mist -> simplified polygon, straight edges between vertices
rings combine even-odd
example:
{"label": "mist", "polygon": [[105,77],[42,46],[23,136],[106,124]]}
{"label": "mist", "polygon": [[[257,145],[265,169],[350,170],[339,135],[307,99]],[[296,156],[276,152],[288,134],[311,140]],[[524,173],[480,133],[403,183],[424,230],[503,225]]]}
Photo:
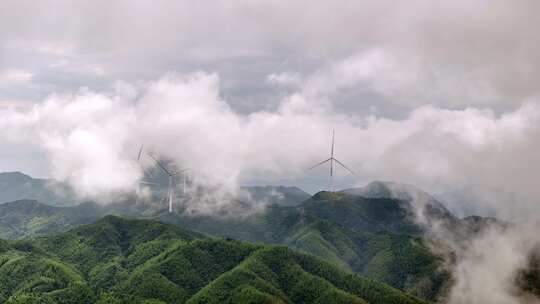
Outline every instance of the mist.
{"label": "mist", "polygon": [[142,176],[141,168],[135,159],[142,144],[147,150],[174,161],[175,166],[191,168],[198,181],[232,189],[252,179],[263,176],[268,180],[326,174],[325,170],[309,172],[305,169],[328,155],[330,133],[333,128],[337,133],[336,154],[358,173],[351,177],[351,183],[359,185],[375,179],[406,181],[429,190],[476,185],[485,189],[498,189],[514,193],[522,201],[510,207],[496,200],[488,202],[499,211],[498,216],[508,219],[531,216],[540,193],[534,182],[538,177],[538,155],[534,151],[539,144],[540,110],[536,100],[527,101],[516,110],[497,115],[490,109],[468,108],[461,110],[449,110],[430,105],[421,106],[408,113],[404,119],[392,119],[370,114],[365,116],[344,114],[334,110],[322,96],[320,101],[308,98],[303,91],[294,92],[280,100],[280,107],[274,111],[261,111],[245,114],[233,110],[220,92],[221,79],[216,73],[197,72],[189,74],[170,73],[156,80],[139,84],[117,83],[113,91],[97,92],[82,88],[70,94],[52,94],[40,103],[24,109],[7,108],[2,111],[1,136],[6,142],[31,144],[45,155],[52,177],[71,184],[82,197],[98,197],[117,192],[131,192]]}

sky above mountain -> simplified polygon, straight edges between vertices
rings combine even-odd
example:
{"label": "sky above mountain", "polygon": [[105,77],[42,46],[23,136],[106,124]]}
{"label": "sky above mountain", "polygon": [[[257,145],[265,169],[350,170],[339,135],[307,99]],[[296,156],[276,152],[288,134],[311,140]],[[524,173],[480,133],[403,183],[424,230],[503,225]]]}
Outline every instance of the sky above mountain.
{"label": "sky above mountain", "polygon": [[[331,130],[336,129],[336,157],[355,171],[354,176],[338,169],[336,185],[343,188],[366,184],[372,180],[394,180],[407,182],[435,192],[472,188],[482,204],[506,217],[528,216],[540,197],[536,182],[540,177],[540,105],[538,101],[540,70],[540,40],[536,32],[540,22],[537,16],[539,1],[465,0],[440,2],[428,1],[265,1],[155,1],[144,3],[129,1],[39,1],[1,1],[0,26],[0,171],[18,170],[71,183],[84,196],[90,197],[133,188],[142,174],[135,157],[141,144],[183,167],[190,166],[202,182],[233,187],[239,184],[276,184],[299,185],[309,191],[328,188],[327,167],[308,172],[305,168],[328,157]],[[509,206],[507,197],[516,201]]]}

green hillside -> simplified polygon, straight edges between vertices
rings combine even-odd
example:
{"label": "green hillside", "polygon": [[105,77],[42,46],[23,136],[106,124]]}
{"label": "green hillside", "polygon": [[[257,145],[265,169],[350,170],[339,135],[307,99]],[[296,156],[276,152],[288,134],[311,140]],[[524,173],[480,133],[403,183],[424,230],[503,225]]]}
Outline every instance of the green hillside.
{"label": "green hillside", "polygon": [[318,256],[343,268],[388,284],[392,286],[425,299],[434,299],[440,294],[449,278],[449,273],[442,269],[443,259],[431,253],[424,240],[420,238],[384,232],[376,233],[371,233],[363,231],[353,231],[345,229],[326,221],[315,221],[284,241],[289,247]]}
{"label": "green hillside", "polygon": [[43,204],[33,200],[20,200],[12,202],[0,204],[0,239],[13,239],[34,236],[45,235],[58,232],[65,231],[79,225],[94,222],[100,213],[98,204],[86,203],[73,207],[56,207]]}
{"label": "green hillside", "polygon": [[148,220],[128,220],[112,216],[108,216],[94,224],[83,226],[62,234],[30,240],[12,241],[0,241],[0,303],[424,303],[389,286],[353,274],[312,256],[295,252],[285,247],[254,245],[232,240],[214,239],[170,225]]}
{"label": "green hillside", "polygon": [[415,224],[407,202],[396,199],[368,198],[342,193],[321,192],[301,204],[291,207],[274,204],[267,207],[265,211],[248,217],[190,216],[168,213],[155,205],[147,206],[142,203],[133,204],[128,201],[102,206],[90,202],[72,207],[52,207],[33,201],[24,200],[0,205],[0,238],[16,238],[45,235],[65,231],[79,225],[92,222],[105,214],[127,215],[133,217],[154,218],[209,235],[236,239],[242,241],[274,245],[285,245],[293,249],[320,257],[344,270],[353,272],[380,281],[424,299],[435,300],[443,291],[448,280],[448,274],[443,270],[441,259],[432,254],[421,237],[422,229]]}
{"label": "green hillside", "polygon": [[320,257],[343,269],[375,279],[425,299],[434,300],[441,294],[449,280],[449,273],[444,270],[442,259],[433,254],[421,236],[422,230],[413,220],[409,205],[404,201],[394,199],[374,198],[367,198],[341,193],[320,192],[296,208],[277,206],[269,206],[265,212],[246,218],[224,218],[204,216],[192,217],[164,216],[162,220],[206,233],[250,242],[285,245],[291,248]]}

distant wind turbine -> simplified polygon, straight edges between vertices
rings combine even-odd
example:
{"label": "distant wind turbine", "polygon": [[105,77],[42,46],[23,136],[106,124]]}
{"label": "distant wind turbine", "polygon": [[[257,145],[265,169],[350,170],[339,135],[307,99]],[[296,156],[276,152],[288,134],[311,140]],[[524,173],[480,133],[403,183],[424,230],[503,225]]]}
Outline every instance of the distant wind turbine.
{"label": "distant wind turbine", "polygon": [[330,185],[331,191],[334,191],[333,174],[333,163],[334,161],[340,165],[352,174],[354,174],[355,173],[351,170],[341,162],[335,158],[334,157],[334,144],[335,132],[336,131],[332,130],[332,134],[331,151],[330,158],[320,162],[309,168],[309,170],[313,169],[326,163],[326,162],[330,162]]}
{"label": "distant wind turbine", "polygon": [[[160,167],[162,171],[166,173],[168,177],[168,184],[167,199],[169,203],[169,212],[172,213],[173,202],[174,198],[174,191],[173,178],[179,174],[177,173],[182,173],[189,170],[190,169],[185,169],[175,172],[172,171],[166,168],[166,166],[157,159],[157,158],[150,154],[147,155],[152,158],[156,164]],[[185,179],[184,181],[184,186],[183,191],[185,194]],[[185,174],[184,177],[185,178]]]}
{"label": "distant wind turbine", "polygon": [[172,213],[173,197],[173,179],[175,175],[176,177],[176,173],[173,172],[168,170],[159,160],[152,155],[148,154],[154,161],[162,170],[162,171],[166,173],[168,177],[168,184],[167,199],[169,203],[169,212]]}

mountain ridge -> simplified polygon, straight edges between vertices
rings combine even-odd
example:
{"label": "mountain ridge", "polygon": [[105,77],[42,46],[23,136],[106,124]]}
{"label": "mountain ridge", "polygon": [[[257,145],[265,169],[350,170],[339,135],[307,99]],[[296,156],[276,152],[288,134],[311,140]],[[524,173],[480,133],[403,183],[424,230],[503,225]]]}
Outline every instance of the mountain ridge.
{"label": "mountain ridge", "polygon": [[[37,236],[65,231],[72,227],[94,221],[107,214],[153,219],[183,227],[203,234],[260,244],[283,245],[298,251],[311,254],[329,261],[341,270],[352,272],[380,281],[428,300],[434,300],[443,294],[449,281],[449,275],[443,268],[444,261],[430,250],[430,245],[427,241],[430,224],[438,224],[452,235],[464,239],[492,224],[492,220],[479,217],[459,219],[450,213],[428,194],[409,185],[396,190],[396,183],[374,182],[360,189],[347,189],[337,192],[320,191],[303,202],[291,204],[268,199],[263,211],[243,217],[220,216],[167,213],[165,206],[128,200],[107,205],[100,205],[90,202],[71,207],[43,207],[45,216],[31,210],[43,208],[36,202],[21,204],[19,217],[26,219],[33,217],[38,218],[27,227],[22,220],[7,226],[0,220],[0,230],[15,231],[7,237],[14,238]],[[280,187],[253,187],[257,195],[271,193]],[[412,200],[420,195],[426,203],[420,213]],[[17,209],[18,203],[0,205],[0,214],[11,208]],[[30,204],[33,208],[25,208],[24,204]],[[290,188],[294,193],[296,188]],[[364,196],[358,194],[359,190]]]}
{"label": "mountain ridge", "polygon": [[211,238],[174,226],[150,220],[126,219],[108,215],[93,224],[81,226],[61,234],[29,240],[17,241],[0,241],[0,297],[0,303],[136,303],[342,303],[375,304],[390,303],[421,304],[425,302],[391,287],[339,269],[331,264],[312,256],[295,252],[283,246],[256,245],[237,241]]}

